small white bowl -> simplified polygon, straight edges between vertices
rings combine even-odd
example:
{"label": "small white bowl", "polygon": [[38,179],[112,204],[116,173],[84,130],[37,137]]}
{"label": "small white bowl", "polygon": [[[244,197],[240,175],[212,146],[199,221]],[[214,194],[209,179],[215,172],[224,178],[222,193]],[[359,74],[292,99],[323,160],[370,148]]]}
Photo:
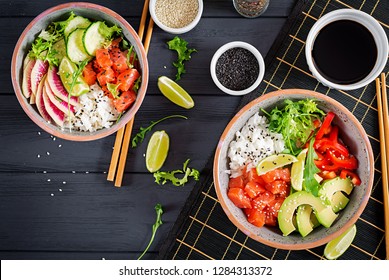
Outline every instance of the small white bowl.
{"label": "small white bowl", "polygon": [[203,0],[198,0],[198,10],[197,14],[193,20],[192,22],[191,22],[187,25],[181,28],[174,28],[167,26],[159,20],[157,16],[155,11],[155,7],[156,3],[159,0],[150,0],[149,4],[149,8],[150,14],[154,22],[163,30],[169,33],[174,34],[182,34],[187,32],[191,30],[197,25],[201,18],[203,10]]}
{"label": "small white bowl", "polygon": [[[388,55],[388,39],[384,30],[382,27],[373,17],[366,13],[358,10],[348,9],[340,9],[329,13],[320,18],[312,27],[307,37],[305,51],[307,63],[311,72],[316,79],[324,85],[333,88],[341,90],[354,90],[365,86],[374,80],[383,70],[386,64]],[[322,28],[330,23],[339,20],[351,20],[363,25],[370,31],[374,38],[377,48],[377,60],[375,65],[371,72],[363,79],[356,83],[344,85],[334,83],[323,77],[315,67],[312,56],[312,51],[314,44],[316,38]]]}
{"label": "small white bowl", "polygon": [[[265,65],[264,60],[260,52],[252,45],[245,42],[237,41],[233,41],[222,46],[216,51],[211,61],[210,68],[211,76],[216,86],[224,92],[231,95],[244,95],[249,93],[256,89],[262,81],[265,71]],[[258,76],[255,82],[249,87],[243,90],[238,91],[227,88],[221,84],[217,77],[216,72],[216,64],[221,55],[228,50],[234,48],[243,48],[251,52],[256,58],[258,62],[259,66],[259,71]]]}

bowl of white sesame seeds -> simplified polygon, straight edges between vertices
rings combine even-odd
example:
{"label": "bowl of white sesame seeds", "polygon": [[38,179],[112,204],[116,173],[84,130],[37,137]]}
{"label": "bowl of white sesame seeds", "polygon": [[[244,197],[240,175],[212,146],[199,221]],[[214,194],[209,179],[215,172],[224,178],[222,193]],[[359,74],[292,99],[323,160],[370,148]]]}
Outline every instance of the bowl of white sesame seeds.
{"label": "bowl of white sesame seeds", "polygon": [[165,31],[172,34],[180,34],[185,33],[193,29],[197,25],[201,18],[203,10],[203,0],[150,0],[149,7],[150,14],[153,20],[156,24],[160,28]]}

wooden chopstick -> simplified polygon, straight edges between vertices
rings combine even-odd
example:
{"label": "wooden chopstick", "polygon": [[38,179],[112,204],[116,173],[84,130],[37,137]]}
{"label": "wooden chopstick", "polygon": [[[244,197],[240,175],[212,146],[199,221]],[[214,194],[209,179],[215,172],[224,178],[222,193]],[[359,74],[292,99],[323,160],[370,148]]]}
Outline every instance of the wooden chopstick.
{"label": "wooden chopstick", "polygon": [[[115,142],[108,173],[107,178],[108,181],[113,181],[116,173],[116,169],[118,165],[119,158],[120,152],[122,147],[123,137],[125,134],[125,130],[127,126],[130,126],[130,129],[129,134],[131,134],[132,127],[133,123],[133,118],[126,126],[118,130],[116,136]],[[148,14],[149,4],[149,0],[145,0],[143,8],[142,13],[140,24],[138,32],[138,35],[141,41],[142,41],[144,34],[145,27]],[[127,149],[126,154],[128,151],[128,146]],[[120,180],[120,184],[121,186],[121,182]],[[124,165],[123,168],[124,170]]]}
{"label": "wooden chopstick", "polygon": [[[122,145],[118,169],[116,176],[115,183],[116,188],[121,186],[126,162],[127,158],[128,150],[130,143],[131,134],[134,120],[134,118],[127,123],[124,135],[124,139]],[[148,53],[152,33],[153,29],[153,21],[150,17],[150,19],[147,30],[144,46],[146,54]]]}
{"label": "wooden chopstick", "polygon": [[384,213],[385,225],[385,239],[386,255],[386,259],[389,259],[389,188],[388,184],[389,182],[388,178],[389,174],[388,166],[389,158],[389,122],[387,98],[386,82],[386,78],[385,73],[381,73],[381,83],[379,78],[376,79],[377,98],[378,112],[379,124],[380,140],[381,158],[382,176],[383,198]]}

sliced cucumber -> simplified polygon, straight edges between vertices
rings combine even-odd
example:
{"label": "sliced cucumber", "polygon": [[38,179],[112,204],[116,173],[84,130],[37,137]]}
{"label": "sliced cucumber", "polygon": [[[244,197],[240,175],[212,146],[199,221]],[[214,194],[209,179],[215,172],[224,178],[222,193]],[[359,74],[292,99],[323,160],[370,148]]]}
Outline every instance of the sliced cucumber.
{"label": "sliced cucumber", "polygon": [[105,23],[102,22],[95,22],[90,25],[86,30],[84,35],[83,40],[84,47],[87,53],[92,56],[95,56],[96,52],[96,50],[101,48],[103,45],[106,39],[105,38],[99,31],[101,25]]}
{"label": "sliced cucumber", "polygon": [[85,32],[86,29],[78,28],[73,31],[70,34],[67,41],[66,49],[67,55],[71,61],[77,64],[78,64],[87,59],[91,59],[91,57],[86,51],[84,48],[83,41],[83,36]]}
{"label": "sliced cucumber", "polygon": [[81,16],[76,16],[68,23],[64,31],[64,34],[66,38],[70,35],[71,32],[78,28],[87,28],[91,23],[92,22],[88,19]]}

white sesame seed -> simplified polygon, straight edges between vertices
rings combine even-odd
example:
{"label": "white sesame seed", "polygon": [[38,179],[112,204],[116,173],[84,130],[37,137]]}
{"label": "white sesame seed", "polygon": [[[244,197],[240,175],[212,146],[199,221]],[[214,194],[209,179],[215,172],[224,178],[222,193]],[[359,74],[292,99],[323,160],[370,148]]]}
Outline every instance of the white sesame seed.
{"label": "white sesame seed", "polygon": [[50,180],[52,179],[47,179],[48,182],[52,181]]}
{"label": "white sesame seed", "polygon": [[63,146],[60,144],[57,146],[60,148]]}
{"label": "white sesame seed", "polygon": [[38,153],[37,158],[40,158],[40,155]]}
{"label": "white sesame seed", "polygon": [[44,174],[48,173],[46,172],[48,171],[43,171]]}
{"label": "white sesame seed", "polygon": [[66,184],[66,181],[63,181],[63,184]]}
{"label": "white sesame seed", "polygon": [[52,198],[54,195],[52,192],[51,194]]}
{"label": "white sesame seed", "polygon": [[38,132],[38,135],[41,135],[41,132]]}
{"label": "white sesame seed", "polygon": [[46,152],[47,155],[50,155],[50,152]]}
{"label": "white sesame seed", "polygon": [[77,173],[75,172],[77,171],[72,171],[73,174]]}
{"label": "white sesame seed", "polygon": [[62,192],[62,189],[60,187],[59,191]]}

